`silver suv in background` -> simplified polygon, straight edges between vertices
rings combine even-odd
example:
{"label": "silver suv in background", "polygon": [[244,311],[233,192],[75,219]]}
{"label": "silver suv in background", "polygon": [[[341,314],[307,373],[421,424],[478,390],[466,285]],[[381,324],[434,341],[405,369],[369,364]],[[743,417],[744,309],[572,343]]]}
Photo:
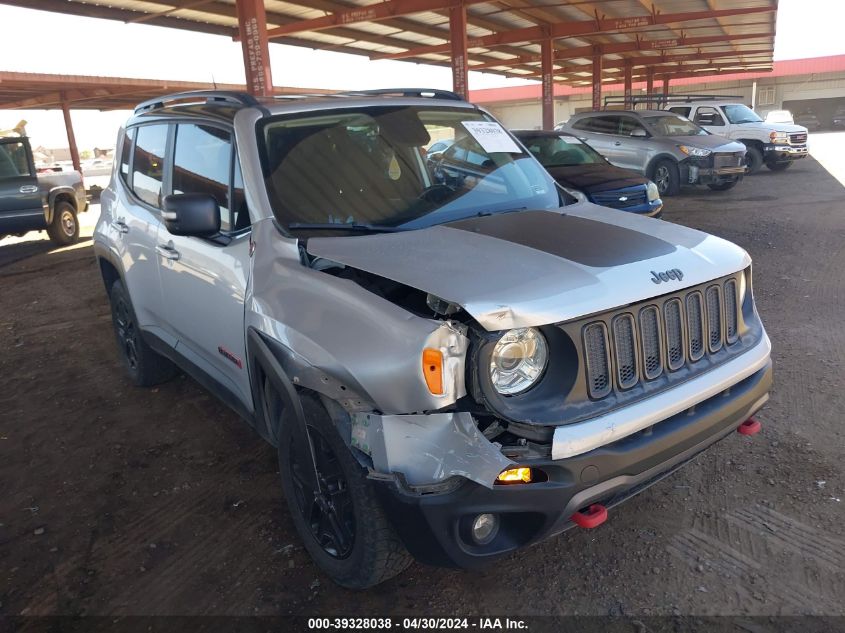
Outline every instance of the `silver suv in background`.
{"label": "silver suv in background", "polygon": [[734,187],[742,178],[745,172],[745,146],[741,143],[712,134],[681,116],[663,110],[639,110],[635,111],[595,111],[575,114],[566,123],[558,125],[556,129],[567,131],[584,140],[616,166],[637,171],[656,183],[661,196],[676,195],[682,185],[704,184],[714,190],[722,191]]}
{"label": "silver suv in background", "polygon": [[[245,94],[214,91],[173,95],[140,105],[120,134],[112,181],[103,192],[93,245],[109,298],[119,354],[132,382],[142,387],[169,379],[180,367],[220,398],[277,448],[281,485],[294,523],[308,552],[324,572],[344,587],[366,588],[400,573],[414,557],[430,564],[474,568],[573,527],[593,528],[608,518],[608,509],[659,480],[735,430],[751,435],[761,426],[749,418],[767,401],[772,379],[770,344],[754,305],[749,254],[725,240],[674,224],[576,201],[565,193],[531,154],[489,114],[452,94],[424,89],[256,99]],[[424,151],[436,137],[455,139],[457,148],[432,165]]]}

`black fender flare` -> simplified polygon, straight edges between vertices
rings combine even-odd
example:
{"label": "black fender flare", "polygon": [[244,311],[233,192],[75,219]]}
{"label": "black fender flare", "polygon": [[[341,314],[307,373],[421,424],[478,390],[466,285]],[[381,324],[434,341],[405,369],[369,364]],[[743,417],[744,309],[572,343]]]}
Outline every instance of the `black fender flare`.
{"label": "black fender flare", "polygon": [[300,396],[281,364],[278,358],[271,348],[271,344],[255,328],[249,327],[247,333],[247,355],[255,409],[255,430],[274,446],[278,446],[278,430],[270,419],[263,391],[263,378],[267,378],[276,391],[283,404],[283,410],[291,421],[298,426],[300,431],[307,437],[307,426]]}
{"label": "black fender flare", "polygon": [[69,198],[72,205],[77,212],[79,211],[77,203],[76,194],[75,190],[71,186],[65,185],[60,185],[50,189],[47,195],[47,217],[45,218],[48,225],[52,224],[56,198],[62,195],[67,195]]}

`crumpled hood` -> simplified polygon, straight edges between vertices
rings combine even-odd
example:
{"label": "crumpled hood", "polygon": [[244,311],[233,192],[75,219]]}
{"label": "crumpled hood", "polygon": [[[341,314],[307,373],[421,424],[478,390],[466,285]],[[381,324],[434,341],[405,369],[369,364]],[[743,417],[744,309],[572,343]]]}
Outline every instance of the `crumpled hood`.
{"label": "crumpled hood", "polygon": [[[561,322],[671,292],[742,270],[751,263],[746,251],[722,239],[692,229],[586,203],[580,203],[555,211],[526,211],[478,217],[412,231],[361,236],[310,238],[306,249],[312,255],[375,274],[459,304],[486,329],[491,331]],[[653,275],[670,270],[680,270],[683,278],[654,283]]]}
{"label": "crumpled hood", "polygon": [[739,152],[744,152],[746,148],[743,143],[715,134],[708,135],[680,136],[672,136],[672,140],[684,145],[709,149],[715,152],[724,152],[728,153]]}

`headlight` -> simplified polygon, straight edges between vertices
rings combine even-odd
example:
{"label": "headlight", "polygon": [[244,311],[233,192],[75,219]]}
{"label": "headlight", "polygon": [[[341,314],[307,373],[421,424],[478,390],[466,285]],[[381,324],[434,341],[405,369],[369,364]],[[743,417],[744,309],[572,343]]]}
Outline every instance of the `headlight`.
{"label": "headlight", "polygon": [[501,337],[493,349],[490,362],[490,377],[494,388],[502,395],[514,395],[526,391],[539,381],[545,370],[548,359],[548,345],[543,335],[534,328],[511,329]]}
{"label": "headlight", "polygon": [[769,136],[771,142],[777,144],[785,144],[789,142],[788,133],[784,132],[772,131]]}
{"label": "headlight", "polygon": [[649,202],[654,201],[660,199],[660,194],[657,186],[653,181],[648,181],[647,188],[647,198]]}
{"label": "headlight", "polygon": [[699,157],[705,157],[711,154],[712,150],[704,148],[701,148],[683,145],[679,145],[678,147],[682,153],[686,154],[690,156]]}

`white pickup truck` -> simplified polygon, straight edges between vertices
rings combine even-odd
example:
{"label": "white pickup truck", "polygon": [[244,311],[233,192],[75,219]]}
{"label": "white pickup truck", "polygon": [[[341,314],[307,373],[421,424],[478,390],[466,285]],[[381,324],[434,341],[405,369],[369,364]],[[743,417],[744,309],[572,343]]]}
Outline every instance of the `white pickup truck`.
{"label": "white pickup truck", "polygon": [[749,174],[759,170],[764,164],[773,171],[781,171],[786,169],[796,160],[808,156],[807,140],[808,132],[807,128],[792,124],[766,122],[749,107],[736,101],[725,101],[707,100],[670,105],[667,109],[677,114],[683,115],[712,133],[742,142],[747,146],[746,161]]}

